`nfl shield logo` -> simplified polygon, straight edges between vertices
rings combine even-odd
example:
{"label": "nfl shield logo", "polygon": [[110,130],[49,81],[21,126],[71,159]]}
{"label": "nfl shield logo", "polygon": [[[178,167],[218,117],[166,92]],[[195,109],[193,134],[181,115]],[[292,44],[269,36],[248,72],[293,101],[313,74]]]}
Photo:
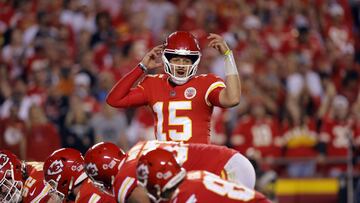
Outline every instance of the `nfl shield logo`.
{"label": "nfl shield logo", "polygon": [[191,99],[195,97],[196,95],[196,89],[194,87],[190,87],[186,89],[184,93],[185,98],[187,99]]}

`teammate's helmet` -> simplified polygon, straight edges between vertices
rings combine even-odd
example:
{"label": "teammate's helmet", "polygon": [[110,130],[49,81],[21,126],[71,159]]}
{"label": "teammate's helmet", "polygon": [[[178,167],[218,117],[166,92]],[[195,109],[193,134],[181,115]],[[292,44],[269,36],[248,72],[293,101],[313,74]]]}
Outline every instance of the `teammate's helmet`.
{"label": "teammate's helmet", "polygon": [[[179,85],[186,83],[189,79],[195,75],[197,71],[197,67],[200,61],[201,55],[199,45],[197,40],[191,33],[184,31],[178,31],[168,35],[170,36],[166,39],[165,46],[162,57],[162,59],[165,65],[164,68],[166,73],[171,77],[172,81]],[[190,59],[191,59],[192,63],[187,70],[184,77],[176,77],[176,68],[181,67],[185,66],[183,65],[170,64],[170,59],[175,56],[185,56]]]}
{"label": "teammate's helmet", "polygon": [[158,148],[152,151],[151,151],[146,154],[141,156],[138,162],[137,169],[137,177],[140,184],[147,189],[149,197],[154,200],[158,200],[163,198],[162,193],[168,190],[174,189],[174,187],[180,183],[184,179],[186,175],[186,171],[178,164],[174,157],[172,153],[166,150]]}
{"label": "teammate's helmet", "polygon": [[21,192],[23,187],[22,176],[22,163],[15,154],[7,150],[0,150],[0,202],[20,202],[21,200]]}
{"label": "teammate's helmet", "polygon": [[83,167],[84,163],[84,159],[79,151],[71,148],[63,148],[53,152],[44,162],[44,169],[43,167],[45,179],[53,188],[53,192],[57,194],[62,198],[67,198],[71,193],[73,188],[77,186],[84,181],[87,177]]}
{"label": "teammate's helmet", "polygon": [[107,189],[111,188],[114,181],[115,177],[119,170],[119,168],[125,159],[126,155],[119,147],[112,143],[102,142],[91,147],[86,153],[84,158],[85,160],[85,170],[87,174],[93,181],[96,185],[101,187],[102,189],[107,188]]}

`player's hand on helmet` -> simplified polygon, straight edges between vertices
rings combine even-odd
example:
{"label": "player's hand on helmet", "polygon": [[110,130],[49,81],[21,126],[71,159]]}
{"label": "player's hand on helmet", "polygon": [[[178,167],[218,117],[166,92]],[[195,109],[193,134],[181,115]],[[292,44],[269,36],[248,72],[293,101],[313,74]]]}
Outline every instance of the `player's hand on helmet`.
{"label": "player's hand on helmet", "polygon": [[150,70],[152,69],[159,68],[163,67],[163,63],[161,59],[161,57],[164,45],[159,45],[155,47],[145,55],[141,62],[146,68]]}
{"label": "player's hand on helmet", "polygon": [[228,50],[230,50],[223,37],[217,34],[211,33],[210,33],[208,37],[206,38],[210,40],[210,41],[208,46],[214,48],[220,52],[223,56]]}

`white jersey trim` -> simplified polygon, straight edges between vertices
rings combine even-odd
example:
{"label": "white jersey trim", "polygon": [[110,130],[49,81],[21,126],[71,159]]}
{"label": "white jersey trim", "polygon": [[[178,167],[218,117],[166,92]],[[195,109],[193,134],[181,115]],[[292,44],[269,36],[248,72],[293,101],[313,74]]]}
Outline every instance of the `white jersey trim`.
{"label": "white jersey trim", "polygon": [[125,202],[126,195],[128,191],[131,186],[135,181],[135,179],[131,177],[126,177],[124,181],[123,181],[119,190],[118,197],[117,196],[118,202],[122,203],[126,203]]}
{"label": "white jersey trim", "polygon": [[208,97],[211,92],[218,87],[226,87],[225,83],[221,81],[217,81],[217,82],[212,83],[207,90],[205,96],[205,101],[208,106],[209,106],[213,105],[208,101]]}

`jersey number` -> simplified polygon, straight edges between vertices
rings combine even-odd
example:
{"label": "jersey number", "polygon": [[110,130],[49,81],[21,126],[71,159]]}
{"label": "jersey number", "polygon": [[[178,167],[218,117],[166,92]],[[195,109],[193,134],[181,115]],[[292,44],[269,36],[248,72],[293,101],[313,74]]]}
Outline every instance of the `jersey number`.
{"label": "jersey number", "polygon": [[[25,186],[22,192],[23,197],[27,197],[29,190],[34,184],[36,181],[36,179],[34,179],[30,176],[25,182]],[[36,189],[35,187],[34,191]]]}
{"label": "jersey number", "polygon": [[150,151],[158,148],[162,148],[174,154],[175,158],[180,165],[187,161],[188,157],[188,144],[173,142],[162,142],[154,140],[152,141],[147,141],[145,145],[136,145],[128,151],[128,157],[126,161],[130,161],[141,156],[143,154],[145,154]]}
{"label": "jersey number", "polygon": [[164,112],[163,105],[164,107],[164,102],[157,102],[153,105],[153,109],[157,116],[157,139],[161,141],[166,141],[166,132],[169,136],[171,140],[176,141],[186,141],[190,139],[192,135],[192,121],[189,117],[183,116],[177,116],[176,113],[177,110],[191,110],[192,108],[191,101],[170,101],[168,107],[168,119],[167,117],[168,126],[182,126],[182,132],[178,132],[177,130],[169,129],[167,133],[166,131],[165,133],[163,128],[164,124]]}
{"label": "jersey number", "polygon": [[[252,190],[245,187],[242,187],[239,185],[226,181],[215,175],[204,171],[203,174],[203,181],[202,181],[206,189],[207,189],[221,196],[226,196],[231,199],[244,201],[248,201],[254,198],[255,196],[255,191]],[[201,175],[201,171],[197,171],[192,173],[191,172],[188,176],[189,179],[198,179]]]}

